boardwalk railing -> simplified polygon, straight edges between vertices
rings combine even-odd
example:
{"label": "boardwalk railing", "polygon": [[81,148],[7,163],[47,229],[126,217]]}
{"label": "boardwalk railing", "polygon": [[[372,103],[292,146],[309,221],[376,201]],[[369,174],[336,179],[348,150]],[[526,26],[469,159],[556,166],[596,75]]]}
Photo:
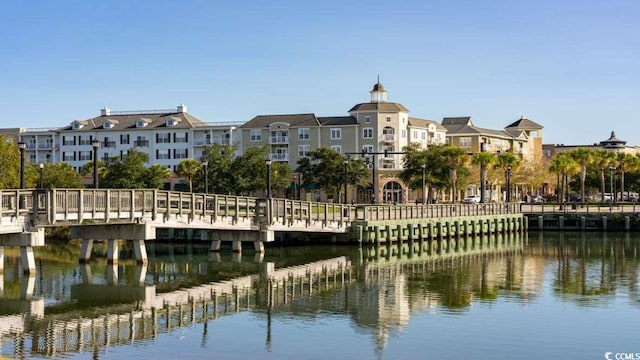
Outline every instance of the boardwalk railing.
{"label": "boardwalk railing", "polygon": [[316,221],[344,223],[358,221],[374,221],[510,214],[520,213],[520,204],[515,203],[400,205],[355,205],[301,201],[278,198],[271,199],[240,196],[180,192],[146,189],[52,189],[50,190],[8,190],[0,192],[1,205],[0,212],[3,217],[31,215],[36,226],[52,226],[66,223],[77,224],[85,220],[91,220],[95,223],[117,221],[136,222],[143,218],[156,221],[171,216],[186,216],[190,218],[205,218],[213,224],[222,219],[234,221],[247,220],[285,225],[299,221],[311,222]]}
{"label": "boardwalk railing", "polygon": [[596,214],[619,213],[635,213],[640,211],[640,206],[634,202],[621,203],[623,202],[610,203],[585,203],[583,204],[575,202],[570,203],[547,203],[543,204],[531,203],[520,203],[520,212],[527,214]]}

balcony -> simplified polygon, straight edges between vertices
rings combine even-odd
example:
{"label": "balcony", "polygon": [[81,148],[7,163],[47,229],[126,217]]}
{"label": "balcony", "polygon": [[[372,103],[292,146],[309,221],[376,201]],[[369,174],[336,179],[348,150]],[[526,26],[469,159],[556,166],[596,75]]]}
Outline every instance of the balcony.
{"label": "balcony", "polygon": [[269,143],[272,144],[287,144],[289,143],[288,138],[288,136],[271,136],[269,140]]}
{"label": "balcony", "polygon": [[289,154],[287,153],[271,153],[270,155],[270,159],[273,161],[289,161]]}
{"label": "balcony", "polygon": [[395,142],[395,134],[383,134],[379,136],[379,142],[391,143]]}
{"label": "balcony", "polygon": [[41,150],[52,150],[56,148],[56,146],[52,143],[41,143],[43,144],[38,144],[38,149]]}
{"label": "balcony", "polygon": [[149,145],[149,141],[147,140],[135,140],[134,142],[134,146],[137,147],[148,147]]}

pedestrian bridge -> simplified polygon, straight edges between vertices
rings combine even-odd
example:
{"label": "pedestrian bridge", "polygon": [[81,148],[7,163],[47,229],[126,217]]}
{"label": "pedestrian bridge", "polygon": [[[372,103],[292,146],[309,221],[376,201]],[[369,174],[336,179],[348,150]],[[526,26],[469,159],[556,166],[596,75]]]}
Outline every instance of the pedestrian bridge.
{"label": "pedestrian bridge", "polygon": [[300,201],[278,198],[262,198],[141,189],[45,189],[41,190],[6,190],[0,192],[0,264],[3,263],[2,246],[20,246],[23,269],[27,272],[36,271],[32,247],[44,245],[44,227],[71,226],[73,238],[84,240],[79,261],[89,260],[94,240],[107,240],[107,257],[110,262],[118,262],[118,240],[134,241],[136,260],[146,262],[145,240],[155,240],[157,229],[164,228],[200,230],[202,239],[211,241],[211,251],[218,251],[223,240],[232,242],[234,251],[241,251],[241,242],[253,242],[256,252],[264,252],[264,243],[274,241],[276,233],[303,234],[320,234],[365,243],[422,240],[445,236],[474,235],[525,228],[518,204],[355,205]]}

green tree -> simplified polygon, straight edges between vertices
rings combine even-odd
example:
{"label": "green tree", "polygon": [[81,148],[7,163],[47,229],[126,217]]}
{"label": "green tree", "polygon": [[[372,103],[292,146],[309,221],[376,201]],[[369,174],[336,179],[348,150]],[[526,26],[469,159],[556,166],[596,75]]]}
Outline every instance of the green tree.
{"label": "green tree", "polygon": [[634,171],[638,169],[638,157],[625,153],[617,153],[616,156],[617,168],[620,173],[620,192],[621,200],[624,199],[625,183],[625,173],[627,172]]}
{"label": "green tree", "polygon": [[[56,163],[44,163],[42,171],[43,188],[47,189],[56,188],[83,188],[82,176],[76,172],[70,164],[63,162],[58,162]],[[31,187],[40,187],[39,183],[40,177],[40,164],[32,163],[27,167],[28,180],[34,185],[28,185]]]}
{"label": "green tree", "polygon": [[558,200],[562,202],[566,201],[569,193],[569,177],[578,173],[580,169],[579,165],[568,152],[563,152],[556,155],[551,161],[550,170],[558,175],[559,182],[558,183]]}
{"label": "green tree", "polygon": [[[209,188],[207,192],[211,193],[226,194],[238,194],[239,185],[237,179],[238,175],[233,171],[232,166],[236,160],[234,156],[237,149],[237,145],[228,145],[215,144],[206,147],[202,159],[208,161],[207,172],[207,183]],[[194,179],[195,189],[200,192],[204,192],[204,172],[199,172]]]}
{"label": "green tree", "polygon": [[593,162],[597,167],[599,171],[600,179],[601,201],[604,201],[605,197],[606,180],[605,177],[607,171],[609,167],[615,164],[615,154],[606,150],[602,149],[595,152]]}
{"label": "green tree", "polygon": [[468,161],[468,157],[465,151],[461,148],[453,146],[445,146],[442,150],[441,154],[449,172],[450,186],[453,192],[453,202],[457,202],[458,194],[457,188],[458,182],[458,178],[460,170],[464,168]]}
{"label": "green tree", "polygon": [[336,199],[343,198],[345,167],[344,161],[348,160],[347,169],[347,182],[356,186],[363,185],[368,183],[368,170],[364,161],[358,158],[354,159],[348,159],[344,156],[326,147],[322,147],[308,153],[308,157],[300,159],[296,171],[302,174],[304,187],[314,183],[318,187],[324,189],[328,195],[335,195]]}
{"label": "green tree", "polygon": [[[145,166],[149,158],[147,153],[131,149],[122,159],[116,156],[110,158],[105,161],[99,161],[98,166],[99,186],[102,188],[127,189],[146,188],[161,188],[165,179],[169,177],[170,173],[168,169],[161,165],[154,165],[150,167]],[[82,167],[81,174],[88,174],[93,172],[93,162],[88,162]]]}
{"label": "green tree", "polygon": [[583,204],[585,200],[585,184],[587,172],[587,167],[591,164],[594,159],[594,155],[592,150],[580,147],[570,152],[569,153],[573,159],[577,162],[580,168],[580,199]]}
{"label": "green tree", "polygon": [[[497,158],[496,154],[488,152],[478,152],[473,155],[471,160],[473,164],[480,166],[480,178],[481,188],[484,188],[484,184],[486,184],[487,174],[487,168],[493,165],[497,162]],[[485,199],[485,195],[484,191],[481,191],[481,202],[484,202],[488,199]]]}
{"label": "green tree", "polygon": [[[508,152],[498,154],[495,162],[497,166],[505,175],[511,168],[511,171],[515,173],[517,169],[520,164],[520,159],[512,153]],[[508,186],[512,187],[513,182]],[[511,189],[506,190],[510,193]],[[511,201],[511,199],[506,199],[507,201]],[[506,179],[505,181],[505,188],[506,186]]]}
{"label": "green tree", "polygon": [[203,165],[198,161],[194,159],[185,159],[180,162],[177,167],[176,174],[184,179],[187,183],[189,187],[189,192],[193,192],[193,181],[195,177],[199,174],[203,172]]}
{"label": "green tree", "polygon": [[162,165],[157,164],[149,167],[144,170],[142,178],[143,183],[145,188],[158,189],[162,188],[164,184],[164,180],[170,178],[171,172],[168,168]]}
{"label": "green tree", "polygon": [[19,188],[20,184],[20,151],[16,143],[8,142],[6,136],[0,134],[0,167],[2,170],[2,176],[0,176],[0,188],[4,189],[15,188]]}

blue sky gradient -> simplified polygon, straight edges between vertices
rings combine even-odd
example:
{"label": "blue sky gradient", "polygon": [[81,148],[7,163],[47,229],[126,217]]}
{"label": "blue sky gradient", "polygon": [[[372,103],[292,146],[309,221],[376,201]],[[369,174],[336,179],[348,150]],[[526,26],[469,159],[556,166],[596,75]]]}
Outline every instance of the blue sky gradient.
{"label": "blue sky gradient", "polygon": [[410,109],[410,116],[441,121],[444,116],[471,116],[478,127],[502,128],[523,114],[544,126],[544,143],[589,144],[608,138],[611,129],[632,145],[640,145],[640,0],[579,1],[355,1],[271,1],[267,2],[217,1],[58,1],[5,2],[0,12],[0,32],[3,36],[0,51],[0,127],[55,127],[98,115],[103,105],[115,110],[164,109],[185,103],[191,114],[205,121],[247,121],[259,114],[314,112],[320,116],[345,115],[355,103],[366,102],[378,74],[389,93],[389,101],[398,102]]}

